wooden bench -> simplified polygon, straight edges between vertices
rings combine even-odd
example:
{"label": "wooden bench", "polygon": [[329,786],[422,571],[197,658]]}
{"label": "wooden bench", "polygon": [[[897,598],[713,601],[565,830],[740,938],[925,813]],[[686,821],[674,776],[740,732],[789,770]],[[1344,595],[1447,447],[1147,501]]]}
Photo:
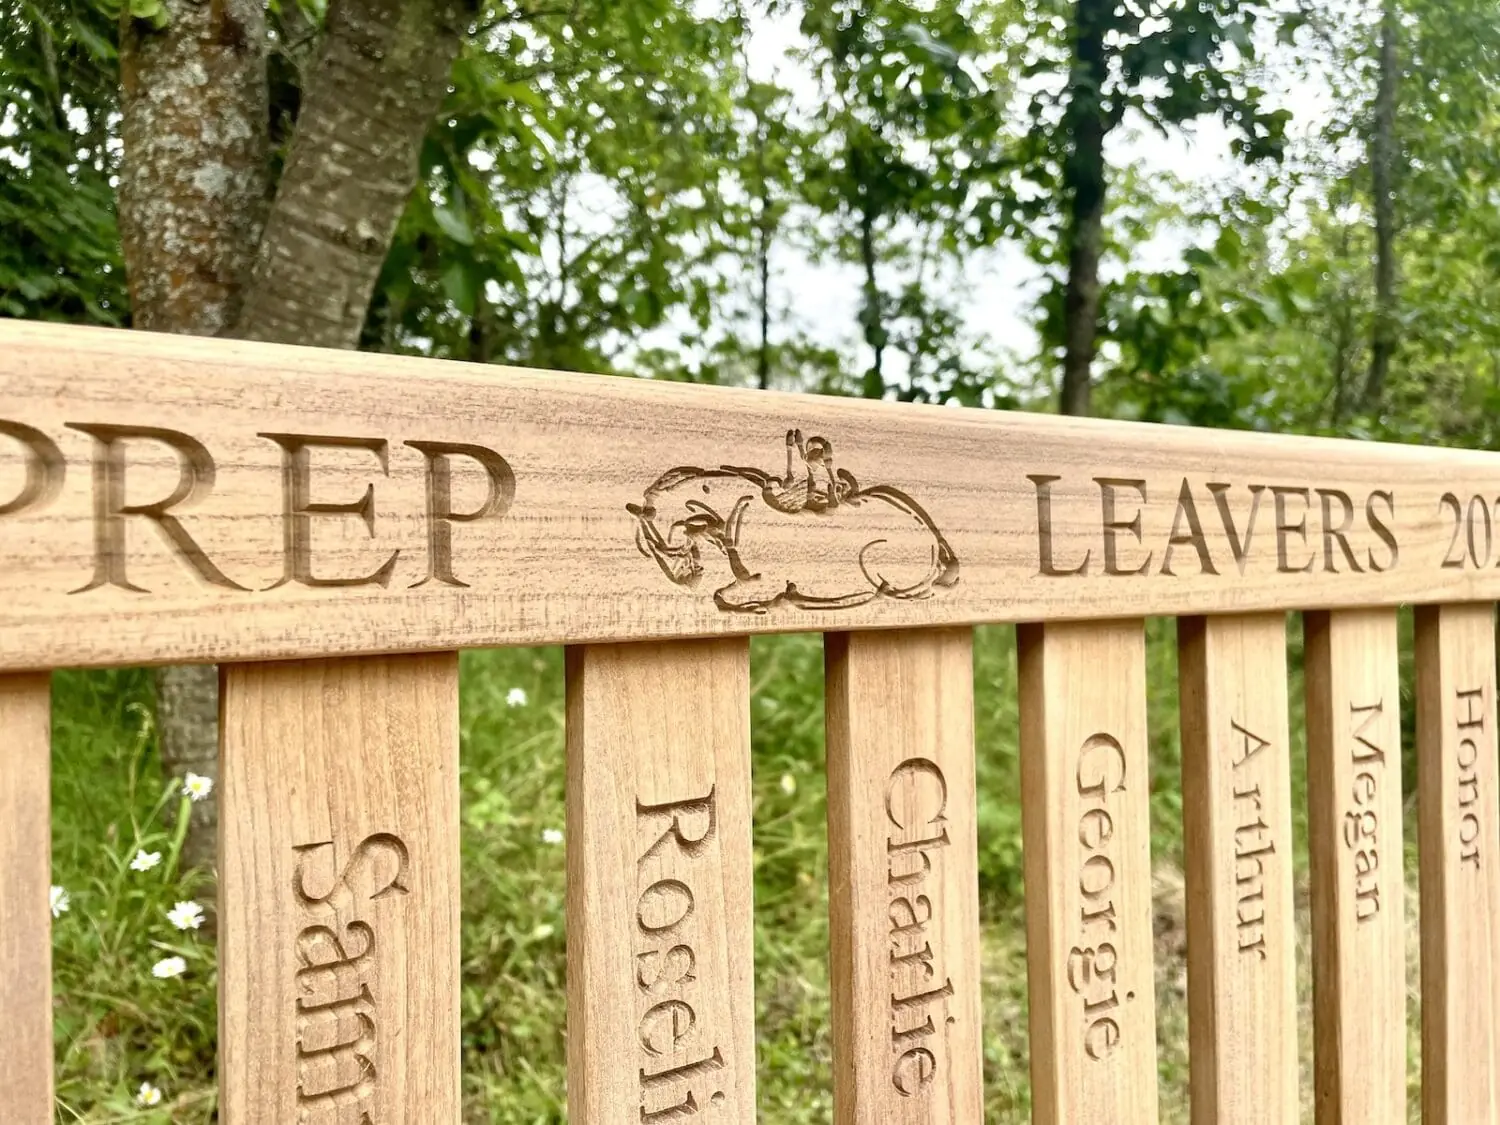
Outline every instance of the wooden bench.
{"label": "wooden bench", "polygon": [[982,1107],[971,638],[975,623],[1017,622],[1034,1121],[1048,1125],[1142,1125],[1158,1115],[1143,617],[1179,617],[1193,1121],[1294,1123],[1298,1109],[1286,611],[1304,614],[1318,1121],[1405,1122],[1406,1010],[1398,605],[1415,603],[1424,1121],[1469,1125],[1500,1120],[1500,857],[1495,692],[1500,456],[783,395],[0,321],[0,1116],[19,1125],[52,1120],[49,961],[49,668],[196,661],[222,664],[220,895],[221,1119],[230,1125],[445,1125],[460,1119],[458,648],[566,643],[569,1119],[595,1125],[755,1121],[748,633],[825,631],[835,1097],[840,1124],[979,1123]]}

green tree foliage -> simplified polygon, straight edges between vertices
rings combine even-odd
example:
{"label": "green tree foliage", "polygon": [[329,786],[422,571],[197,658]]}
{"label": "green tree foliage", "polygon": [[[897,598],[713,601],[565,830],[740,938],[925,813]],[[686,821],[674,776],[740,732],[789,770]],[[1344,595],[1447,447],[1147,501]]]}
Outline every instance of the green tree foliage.
{"label": "green tree foliage", "polygon": [[84,4],[66,7],[41,0],[0,0],[0,231],[0,316],[116,324],[126,314],[125,283],[114,220],[114,178],[119,155],[113,128],[117,83],[113,28],[120,15]]}

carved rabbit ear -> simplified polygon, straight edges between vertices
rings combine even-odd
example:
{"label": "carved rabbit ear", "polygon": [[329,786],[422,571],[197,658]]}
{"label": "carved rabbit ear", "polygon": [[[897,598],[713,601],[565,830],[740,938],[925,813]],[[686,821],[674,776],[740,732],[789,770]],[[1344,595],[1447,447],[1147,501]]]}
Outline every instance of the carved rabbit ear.
{"label": "carved rabbit ear", "polygon": [[807,439],[807,453],[809,457],[816,456],[826,458],[832,455],[833,450],[831,442],[820,436],[814,436]]}

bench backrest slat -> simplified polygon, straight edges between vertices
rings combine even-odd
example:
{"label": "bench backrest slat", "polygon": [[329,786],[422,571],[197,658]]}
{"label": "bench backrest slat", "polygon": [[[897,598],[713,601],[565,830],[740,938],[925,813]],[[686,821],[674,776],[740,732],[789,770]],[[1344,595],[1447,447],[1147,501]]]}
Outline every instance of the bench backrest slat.
{"label": "bench backrest slat", "polygon": [[1401,1125],[1406,1121],[1406,1035],[1405,938],[1398,624],[1396,610],[1377,609],[1306,614],[1305,667],[1313,949],[1315,1101],[1332,1120]]}
{"label": "bench backrest slat", "polygon": [[681,642],[573,647],[567,653],[568,1017],[568,1102],[572,1120],[647,1125],[699,1119],[738,1125],[756,1122],[748,641],[740,639]]}
{"label": "bench backrest slat", "polygon": [[1087,1121],[1156,1125],[1158,1101],[1144,626],[1140,621],[1024,625],[1019,631],[1021,785],[1026,889],[1032,1092],[1035,1125],[1067,1125]]}
{"label": "bench backrest slat", "polygon": [[839,1125],[970,1125],[983,1119],[980,953],[973,703],[972,629],[831,634],[826,640],[830,948],[833,1004],[835,1118]]}
{"label": "bench backrest slat", "polygon": [[459,862],[457,657],[435,654],[230,666],[222,673],[220,1018],[222,1120],[228,1125],[283,1125],[300,1121],[344,1125],[391,1121],[459,1121]]}
{"label": "bench backrest slat", "polygon": [[1429,1125],[1500,1121],[1500,850],[1500,777],[1495,724],[1495,614],[1493,605],[1466,604],[1419,608],[1416,615],[1416,698],[1421,926],[1423,1121]]}
{"label": "bench backrest slat", "polygon": [[53,1074],[50,903],[51,838],[50,827],[50,676],[43,674],[0,676],[0,1101],[5,1117],[28,1125],[52,1121]]}
{"label": "bench backrest slat", "polygon": [[1299,1119],[1291,774],[1285,615],[1267,614],[1178,621],[1183,826],[1188,955],[1190,1095],[1194,1122],[1295,1124]]}

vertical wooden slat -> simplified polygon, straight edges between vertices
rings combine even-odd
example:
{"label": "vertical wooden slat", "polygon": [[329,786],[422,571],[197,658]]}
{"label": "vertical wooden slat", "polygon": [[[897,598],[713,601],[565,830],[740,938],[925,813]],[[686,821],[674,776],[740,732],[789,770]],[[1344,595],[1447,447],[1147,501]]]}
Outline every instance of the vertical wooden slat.
{"label": "vertical wooden slat", "polygon": [[42,1125],[53,1120],[53,1094],[50,884],[50,692],[48,675],[0,675],[0,1108],[0,1118],[18,1125]]}
{"label": "vertical wooden slat", "polygon": [[1018,629],[1023,812],[1034,1125],[1078,1125],[1085,1122],[1155,1125],[1158,1109],[1156,1065],[1144,635],[1141,621],[1030,625]]}
{"label": "vertical wooden slat", "polygon": [[826,642],[828,801],[835,1119],[842,1125],[973,1125],[983,1118],[975,770],[973,732],[972,629],[828,635]]}
{"label": "vertical wooden slat", "polygon": [[1313,949],[1315,1107],[1318,1125],[1398,1125],[1406,1121],[1406,1064],[1402,818],[1397,616],[1395,610],[1379,609],[1306,614],[1305,670]]}
{"label": "vertical wooden slat", "polygon": [[220,1039],[222,1119],[227,1125],[426,1125],[459,1120],[459,877],[457,656],[451,653],[225,667],[222,673],[220,855]]}
{"label": "vertical wooden slat", "polygon": [[1500,970],[1496,958],[1500,945],[1500,768],[1497,762],[1494,606],[1487,603],[1418,608],[1416,619],[1418,779],[1421,920],[1423,1115],[1424,1125],[1496,1125],[1500,1117]]}
{"label": "vertical wooden slat", "polygon": [[570,1119],[589,1125],[662,1125],[686,1119],[748,1125],[755,1121],[755,1092],[748,643],[743,639],[574,647],[567,655],[568,1089]]}
{"label": "vertical wooden slat", "polygon": [[1188,942],[1191,1119],[1197,1125],[1295,1125],[1299,1118],[1288,703],[1284,615],[1183,619],[1179,624],[1181,732]]}

